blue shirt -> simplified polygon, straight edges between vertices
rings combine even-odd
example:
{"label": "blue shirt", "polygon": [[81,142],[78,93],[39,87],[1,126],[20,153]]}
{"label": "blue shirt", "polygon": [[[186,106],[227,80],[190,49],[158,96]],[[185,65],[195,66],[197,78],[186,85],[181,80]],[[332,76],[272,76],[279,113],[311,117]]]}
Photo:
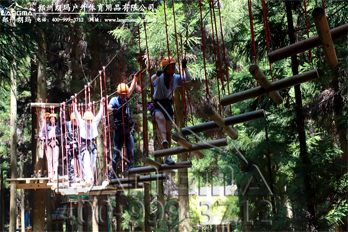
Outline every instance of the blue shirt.
{"label": "blue shirt", "polygon": [[115,110],[113,110],[114,120],[121,120],[122,122],[122,111],[121,109],[117,109],[120,108],[123,104],[122,110],[123,108],[123,116],[125,117],[129,116],[129,108],[127,104],[126,103],[128,99],[123,101],[123,102],[121,105],[121,100],[120,96],[116,96],[118,97],[113,97],[109,103],[110,106],[111,104],[114,109],[115,107]]}

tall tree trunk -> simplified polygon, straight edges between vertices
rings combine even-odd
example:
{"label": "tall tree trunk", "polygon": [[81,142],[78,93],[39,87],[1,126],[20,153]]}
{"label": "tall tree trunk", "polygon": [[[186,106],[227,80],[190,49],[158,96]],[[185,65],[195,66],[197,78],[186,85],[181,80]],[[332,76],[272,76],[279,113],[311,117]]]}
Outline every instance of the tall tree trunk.
{"label": "tall tree trunk", "polygon": [[2,169],[1,172],[1,181],[0,185],[1,189],[1,207],[2,211],[1,209],[0,225],[0,231],[4,231],[5,225],[5,213],[3,209],[5,208],[4,197],[4,186],[3,182],[4,174],[4,169]]}
{"label": "tall tree trunk", "polygon": [[[47,61],[46,52],[46,37],[43,31],[38,28],[38,30],[40,37],[39,45],[37,53],[37,88],[36,99],[43,98],[41,99],[45,100],[47,95],[46,86],[46,65]],[[33,214],[33,231],[44,231],[45,225],[45,189],[37,189],[34,191]],[[36,154],[35,159],[36,157],[35,170],[45,170],[44,163],[44,150],[43,146],[39,143],[37,143],[35,151],[32,152]],[[40,125],[43,125],[43,120],[41,116],[41,110],[38,110],[38,119],[35,120],[40,120]],[[33,131],[40,131],[41,128],[33,128]]]}
{"label": "tall tree trunk", "polygon": [[51,189],[46,189],[45,191],[46,197],[45,195],[46,199],[45,198],[46,202],[46,211],[47,225],[46,223],[47,227],[47,231],[52,231],[52,212],[51,195]]}
{"label": "tall tree trunk", "polygon": [[[179,226],[179,231],[191,231],[190,222],[189,194],[188,187],[188,169],[178,169],[178,184],[179,206],[180,204],[179,213],[179,221],[181,222]],[[177,124],[179,131],[184,127],[183,106],[182,101],[183,103],[183,96],[179,87],[175,92],[175,109],[177,118],[176,119]],[[187,161],[187,153],[183,153],[178,155],[178,162]]]}
{"label": "tall tree trunk", "polygon": [[[144,90],[143,93],[145,94],[142,97],[143,106],[146,108],[142,109],[143,113],[143,142],[144,140],[143,147],[143,155],[148,156],[149,145],[148,141],[149,136],[148,135],[148,128],[147,111],[146,111],[148,92]],[[151,231],[150,222],[150,201],[151,203],[150,196],[150,184],[144,183],[144,200],[145,216],[144,227],[145,231]],[[143,77],[142,75],[143,85],[144,86],[146,86],[145,82]]]}
{"label": "tall tree trunk", "polygon": [[[344,105],[344,101],[341,94],[335,94],[334,98],[335,106],[335,123],[339,141],[341,150],[342,150],[342,158],[345,162],[347,165],[348,161],[347,159],[348,151],[348,147],[346,135],[347,135],[346,127],[344,126],[345,120],[343,112]],[[348,214],[346,214],[346,216],[342,218],[343,224],[344,225],[339,226],[340,231],[348,231]],[[339,93],[339,74],[337,73],[335,78],[332,83],[335,93]],[[347,166],[343,169],[343,174],[347,173],[348,169]],[[348,192],[346,195],[346,199],[348,200]]]}
{"label": "tall tree trunk", "polygon": [[123,199],[122,193],[121,191],[117,191],[116,194],[116,215],[117,229],[115,229],[119,232],[119,231],[123,231],[122,228],[122,224],[123,220],[122,215],[123,213],[122,204],[123,206],[122,201],[122,197]]}
{"label": "tall tree trunk", "polygon": [[[16,62],[14,56],[12,62],[11,60],[10,73],[11,88],[10,103],[11,108],[10,121],[10,144],[11,158],[10,162],[11,174],[11,178],[13,179],[17,178],[17,137],[16,133],[17,129],[17,93],[16,70]],[[16,227],[17,203],[17,199],[16,192],[17,194],[16,184],[12,183],[10,189],[10,223],[9,228],[10,232],[16,231]],[[15,10],[11,7],[11,14]],[[12,41],[13,43],[16,41]]]}
{"label": "tall tree trunk", "polygon": [[[304,116],[303,112],[301,92],[300,85],[293,86],[295,90],[296,112],[296,116],[297,128],[299,136],[300,148],[300,155],[303,165],[310,168],[310,161],[308,157],[307,149],[306,145],[305,128]],[[307,209],[310,215],[309,222],[312,230],[317,227],[317,223],[313,220],[312,220],[315,216],[315,208],[311,198],[312,192],[312,188],[310,182],[310,175],[308,171],[304,176],[305,195],[307,204]],[[290,44],[295,43],[295,33],[293,23],[292,13],[291,6],[291,1],[285,1],[286,8],[289,32]],[[299,66],[296,55],[291,57],[292,65],[292,71],[293,75],[298,75],[298,66]]]}

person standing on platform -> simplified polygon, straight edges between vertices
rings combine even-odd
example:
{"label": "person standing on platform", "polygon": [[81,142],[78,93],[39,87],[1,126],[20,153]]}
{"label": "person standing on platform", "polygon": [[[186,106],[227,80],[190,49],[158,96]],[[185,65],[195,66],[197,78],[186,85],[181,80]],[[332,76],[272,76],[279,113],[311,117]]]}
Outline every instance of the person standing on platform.
{"label": "person standing on platform", "polygon": [[[42,128],[40,139],[41,140],[46,142],[45,146],[46,146],[47,165],[48,167],[48,176],[51,182],[54,182],[55,178],[57,177],[58,171],[59,147],[61,143],[61,132],[58,123],[56,123],[57,119],[57,115],[53,113],[52,112],[49,116],[49,124],[46,124],[46,123],[47,116],[45,120],[44,119],[44,124]],[[46,138],[47,135],[47,140]]]}
{"label": "person standing on platform", "polygon": [[102,98],[101,101],[100,109],[98,113],[95,118],[90,108],[84,113],[83,120],[80,114],[77,109],[77,105],[75,101],[75,97],[72,96],[73,109],[79,129],[81,140],[81,152],[80,150],[81,158],[81,162],[83,177],[86,182],[87,186],[90,186],[94,181],[94,171],[96,160],[97,152],[97,148],[95,140],[98,135],[98,125],[102,117],[104,110],[105,102],[105,98]]}

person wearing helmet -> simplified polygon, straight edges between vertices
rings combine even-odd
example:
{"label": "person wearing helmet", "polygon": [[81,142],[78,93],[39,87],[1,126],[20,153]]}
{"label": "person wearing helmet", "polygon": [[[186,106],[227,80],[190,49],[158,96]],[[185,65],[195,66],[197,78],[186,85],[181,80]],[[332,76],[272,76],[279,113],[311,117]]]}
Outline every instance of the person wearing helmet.
{"label": "person wearing helmet", "polygon": [[[187,82],[192,80],[191,76],[187,68],[187,60],[184,58],[182,61],[182,67],[185,73],[185,76],[181,76],[175,73],[175,69],[176,61],[171,57],[166,57],[161,60],[162,66],[162,70],[158,70],[156,74],[151,77],[151,81],[154,87],[154,93],[153,97],[154,101],[154,107],[150,107],[151,114],[154,115],[156,121],[159,129],[162,141],[162,146],[165,150],[171,146],[171,134],[173,115],[174,114],[172,104],[172,92],[174,93],[177,87],[181,87],[181,83]],[[165,164],[173,164],[175,163],[171,158],[167,156],[165,160]]]}
{"label": "person wearing helmet", "polygon": [[101,101],[100,109],[98,113],[94,118],[94,116],[90,109],[91,107],[85,112],[83,118],[81,116],[77,109],[77,105],[75,101],[75,97],[72,96],[73,109],[80,135],[81,139],[81,149],[80,153],[81,157],[81,163],[83,178],[86,182],[87,186],[89,186],[93,183],[94,179],[93,171],[95,167],[97,151],[95,140],[98,135],[98,125],[102,117],[105,103],[105,98],[102,98]]}
{"label": "person wearing helmet", "polygon": [[126,83],[120,83],[117,88],[118,96],[112,98],[108,105],[108,111],[113,111],[114,123],[114,132],[113,136],[114,146],[113,158],[112,167],[113,171],[112,172],[111,178],[116,178],[117,172],[118,162],[121,156],[120,150],[121,150],[125,141],[126,145],[127,157],[126,161],[128,170],[133,168],[134,141],[131,131],[134,123],[130,118],[130,113],[128,105],[128,99],[131,94],[135,88],[136,82],[137,77],[141,74],[143,70],[139,70],[136,74],[135,73],[130,89]]}
{"label": "person wearing helmet", "polygon": [[74,174],[75,167],[77,167],[76,163],[79,157],[78,146],[78,130],[76,118],[74,112],[72,112],[70,116],[70,121],[67,121],[66,124],[68,133],[67,134],[67,145],[66,149],[68,150],[68,167],[69,183],[75,183],[75,172]]}
{"label": "person wearing helmet", "polygon": [[57,115],[53,113],[52,112],[49,116],[49,122],[50,123],[46,124],[47,117],[48,119],[47,114],[44,115],[45,121],[44,119],[44,124],[41,132],[42,134],[40,140],[45,141],[45,145],[47,149],[46,152],[48,171],[48,175],[49,179],[53,182],[55,177],[57,176],[58,170],[59,149],[59,144],[61,144],[61,133],[60,128],[57,122]]}

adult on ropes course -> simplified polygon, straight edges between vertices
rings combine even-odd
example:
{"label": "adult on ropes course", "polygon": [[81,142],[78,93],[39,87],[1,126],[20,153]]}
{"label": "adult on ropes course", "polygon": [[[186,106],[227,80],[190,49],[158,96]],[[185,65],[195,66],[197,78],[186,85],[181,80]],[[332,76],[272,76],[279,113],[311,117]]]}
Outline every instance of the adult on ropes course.
{"label": "adult on ropes course", "polygon": [[81,155],[81,163],[83,178],[86,182],[86,185],[89,186],[94,182],[94,178],[93,171],[96,163],[97,147],[94,139],[98,136],[98,131],[97,127],[102,117],[105,104],[105,98],[102,98],[101,101],[100,109],[98,113],[95,118],[91,110],[91,106],[89,106],[89,109],[84,113],[83,120],[80,114],[77,109],[77,104],[73,95],[72,97],[73,110],[77,121],[77,124],[80,131],[79,131],[81,139],[81,145],[80,143],[81,149],[80,153]]}
{"label": "adult on ropes course", "polygon": [[128,99],[135,88],[137,78],[143,70],[140,70],[135,74],[132,82],[130,87],[130,89],[126,83],[120,83],[117,88],[118,96],[112,98],[108,104],[107,110],[113,112],[114,122],[114,132],[113,136],[114,146],[114,150],[112,162],[112,171],[111,178],[116,178],[118,165],[121,155],[121,150],[124,144],[126,144],[127,162],[127,170],[133,168],[134,146],[134,141],[133,136],[131,132],[134,125],[134,121],[130,120],[130,111],[128,105]]}
{"label": "adult on ropes course", "polygon": [[48,170],[48,174],[49,180],[53,182],[54,181],[54,177],[57,175],[58,171],[59,146],[61,143],[61,132],[57,122],[56,123],[57,117],[57,115],[52,112],[49,116],[49,122],[47,125],[47,114],[44,115],[45,120],[41,132],[40,140],[45,142],[46,153]]}
{"label": "adult on ropes course", "polygon": [[[151,81],[154,87],[154,93],[153,97],[154,101],[154,106],[150,107],[151,114],[155,117],[162,141],[162,147],[165,149],[170,148],[171,144],[171,136],[172,122],[174,113],[172,105],[172,96],[177,87],[180,87],[182,81],[187,82],[192,80],[191,76],[187,68],[187,60],[184,58],[182,61],[182,67],[185,71],[185,76],[181,76],[175,73],[175,69],[176,61],[171,57],[166,57],[161,60],[162,66],[162,70],[158,70],[156,74],[151,77]],[[165,160],[165,164],[173,164],[175,163],[171,158],[167,156]]]}
{"label": "adult on ropes course", "polygon": [[[70,123],[68,120],[66,124],[68,133],[67,134],[67,144],[66,148],[68,151],[68,167],[69,183],[75,183],[77,170],[78,165],[77,164],[77,160],[81,160],[80,159],[78,148],[78,135],[78,130],[76,118],[74,112],[72,112],[70,116]],[[78,159],[75,158],[78,157]]]}

